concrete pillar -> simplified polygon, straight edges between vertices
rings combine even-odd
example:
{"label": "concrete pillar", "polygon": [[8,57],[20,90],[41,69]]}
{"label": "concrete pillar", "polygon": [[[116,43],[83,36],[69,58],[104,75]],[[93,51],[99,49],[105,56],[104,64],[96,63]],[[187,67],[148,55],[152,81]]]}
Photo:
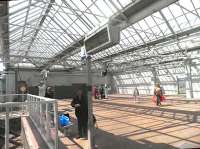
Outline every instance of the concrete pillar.
{"label": "concrete pillar", "polygon": [[188,99],[192,99],[193,97],[193,91],[192,82],[191,67],[191,60],[189,59],[188,58],[185,62],[185,68],[186,80],[185,78],[186,82],[186,98]]}
{"label": "concrete pillar", "polygon": [[150,94],[153,94],[154,89],[156,84],[159,83],[160,83],[160,81],[157,75],[156,68],[152,68],[152,73],[153,75],[151,79],[151,90]]}
{"label": "concrete pillar", "polygon": [[15,86],[15,72],[13,71],[8,71],[5,73],[7,73],[5,77],[6,81],[6,94],[15,94],[15,89],[16,91]]}
{"label": "concrete pillar", "polygon": [[[15,83],[16,83],[15,78],[15,72],[13,71],[7,71],[5,77],[5,93],[8,94],[15,94],[16,93],[16,89],[15,86],[16,88]],[[3,99],[6,101],[4,102],[12,102],[14,98],[15,97],[11,97]]]}
{"label": "concrete pillar", "polygon": [[5,149],[9,149],[9,108],[6,104],[6,109],[5,122]]}
{"label": "concrete pillar", "polygon": [[88,149],[94,149],[94,132],[93,117],[93,108],[92,93],[92,87],[91,89],[92,81],[91,66],[91,58],[89,57],[87,57],[87,64],[88,80],[88,84],[87,82],[88,90]]}
{"label": "concrete pillar", "polygon": [[113,74],[109,73],[108,78],[110,85],[109,95],[110,94],[116,93],[115,92],[115,84],[113,76]]}

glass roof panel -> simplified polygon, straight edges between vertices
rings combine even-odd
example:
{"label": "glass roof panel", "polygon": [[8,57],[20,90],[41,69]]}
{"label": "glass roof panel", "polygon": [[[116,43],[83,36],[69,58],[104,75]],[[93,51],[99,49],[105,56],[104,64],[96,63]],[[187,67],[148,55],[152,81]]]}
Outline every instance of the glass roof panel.
{"label": "glass roof panel", "polygon": [[[192,4],[191,0],[185,0],[183,6],[188,7],[188,11],[182,11],[185,9],[181,7],[182,5],[182,0],[175,4],[170,5],[170,6],[163,9],[161,11],[165,17],[164,19],[159,12],[157,12],[134,24],[121,31],[120,36],[120,44],[122,48],[122,50],[125,50],[133,47],[137,47],[139,45],[144,45],[149,42],[157,40],[161,38],[165,38],[168,36],[173,35],[173,32],[169,29],[172,28],[175,33],[188,29],[192,28],[199,25],[200,18],[197,14],[198,10],[194,10],[196,9],[191,5]],[[94,60],[97,59],[104,57],[106,55],[111,55],[120,51],[116,48],[112,48],[115,50],[114,51],[108,50],[111,49],[111,48],[103,50],[106,52],[100,52],[94,55],[93,58]],[[164,47],[163,47],[159,49],[159,53],[179,50],[179,47],[175,44],[174,46]],[[151,54],[155,54],[155,52],[147,53],[147,52],[142,55],[150,56]],[[187,5],[187,3],[190,3],[190,5]],[[168,25],[166,21],[170,23]],[[180,4],[181,6],[177,5]],[[191,11],[193,12],[188,12]]]}
{"label": "glass roof panel", "polygon": [[[15,51],[17,53],[28,51],[29,56],[33,55],[36,56],[42,52],[43,52],[42,56],[47,57],[52,57],[64,50],[68,45],[77,40],[83,36],[94,27],[99,24],[103,21],[105,21],[106,17],[110,17],[113,13],[117,12],[116,6],[121,9],[121,4],[117,1],[113,1],[113,4],[109,1],[103,1],[99,0],[95,1],[88,0],[86,1],[78,0],[74,1],[70,0],[65,0],[65,2],[61,0],[57,0],[53,3],[50,11],[46,17],[44,15],[48,5],[50,1],[45,0],[41,1],[33,0],[30,1],[20,0],[17,1],[10,1],[9,4],[10,8],[9,11],[10,15],[9,17],[10,27],[9,25],[10,33],[10,42],[12,48],[16,48]],[[105,6],[106,11],[102,11]],[[55,46],[50,45],[50,43],[55,44]],[[107,55],[105,51],[103,55]],[[44,17],[45,17],[42,23],[41,22]],[[38,26],[41,23],[42,26]],[[19,52],[16,51],[20,50]]]}
{"label": "glass roof panel", "polygon": [[[178,17],[183,15],[183,12],[182,12],[180,7],[178,5],[174,4],[173,4],[168,7],[171,12],[173,15],[173,17],[177,18]],[[189,0],[187,0],[187,1],[188,1]]]}
{"label": "glass roof panel", "polygon": [[[10,39],[10,48],[15,49],[13,52],[11,49],[11,53],[23,54],[27,52],[27,55],[32,56],[39,56],[51,58],[60,53],[72,43],[83,37],[90,30],[114,14],[120,9],[134,2],[130,0],[98,0],[94,1],[90,0],[85,1],[81,0],[65,0],[65,2],[61,0],[55,0],[55,2],[47,15],[44,14],[49,4],[49,1],[44,1],[31,0],[33,1],[18,0],[18,1],[9,1],[10,11],[9,21]],[[180,48],[188,48],[199,45],[199,42],[195,42],[189,41],[180,42],[178,47],[177,43],[171,44],[149,46],[148,44],[153,41],[156,41],[160,39],[165,39],[174,34],[200,26],[200,0],[179,0],[179,1],[163,9],[159,12],[156,12],[140,21],[135,23],[124,29],[120,33],[120,43],[114,46],[104,50],[94,55],[93,60],[106,57],[120,52],[121,51],[130,50],[132,48],[140,49],[136,51],[131,51],[133,55],[120,56],[119,62],[132,61],[135,59],[139,59],[148,57],[152,57],[156,54],[164,54],[169,52],[181,50]],[[79,55],[76,54],[69,57],[79,59]],[[79,62],[71,62],[72,65],[79,65]],[[48,62],[42,60],[41,63]],[[35,62],[39,62],[38,60],[34,60]]]}
{"label": "glass roof panel", "polygon": [[200,5],[199,0],[192,0],[192,2],[195,8],[200,8]]}
{"label": "glass roof panel", "polygon": [[106,3],[105,2],[101,0],[97,0],[96,3],[97,6],[102,10],[103,10],[103,11],[107,18],[109,18],[113,13]]}
{"label": "glass roof panel", "polygon": [[10,8],[9,13],[13,13],[25,8],[28,7],[29,3],[29,1],[25,0],[27,1],[20,1],[22,2],[18,1],[11,1],[9,5],[9,6],[13,8],[14,9],[11,9]]}
{"label": "glass roof panel", "polygon": [[125,0],[127,1],[123,0],[116,0],[120,2],[121,5],[122,3],[123,7],[127,7],[126,6],[131,3],[131,0]]}
{"label": "glass roof panel", "polygon": [[[86,11],[89,12],[91,11],[94,15],[95,13],[96,16],[100,16],[105,17],[105,13],[99,8],[100,7],[95,4],[94,4]],[[85,2],[84,1],[84,3],[85,3]],[[89,11],[89,10],[90,10],[90,11]]]}

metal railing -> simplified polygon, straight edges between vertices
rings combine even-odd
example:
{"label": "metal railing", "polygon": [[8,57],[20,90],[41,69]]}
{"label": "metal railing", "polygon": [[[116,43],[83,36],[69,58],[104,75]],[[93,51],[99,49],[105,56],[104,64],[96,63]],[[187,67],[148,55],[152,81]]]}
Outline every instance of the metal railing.
{"label": "metal railing", "polygon": [[9,149],[9,131],[10,133],[9,126],[9,118],[14,117],[29,116],[32,121],[34,125],[47,145],[50,149],[58,149],[58,118],[57,114],[58,110],[57,107],[57,103],[55,99],[52,99],[38,96],[27,94],[16,94],[12,95],[4,95],[0,96],[0,119],[4,119],[5,121],[5,149]]}

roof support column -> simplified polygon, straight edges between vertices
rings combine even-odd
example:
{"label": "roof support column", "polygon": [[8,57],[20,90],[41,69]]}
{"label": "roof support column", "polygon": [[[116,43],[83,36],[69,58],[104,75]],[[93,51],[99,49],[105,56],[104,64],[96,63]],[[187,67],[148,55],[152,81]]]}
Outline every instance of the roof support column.
{"label": "roof support column", "polygon": [[150,94],[153,94],[154,89],[156,84],[159,83],[160,83],[160,81],[157,74],[156,69],[154,66],[151,71],[153,76],[151,79],[151,89]]}
{"label": "roof support column", "polygon": [[109,73],[110,89],[110,93],[113,94],[119,93],[117,91],[117,84],[115,78],[114,80],[114,76],[113,73]]}
{"label": "roof support column", "polygon": [[86,61],[87,65],[88,79],[87,85],[88,89],[87,90],[88,106],[88,149],[93,149],[95,145],[94,142],[94,133],[93,118],[93,108],[92,93],[92,81],[91,66],[91,57],[87,57]]}
{"label": "roof support column", "polygon": [[191,59],[187,59],[185,62],[185,68],[186,80],[185,78],[186,82],[186,98],[191,99],[193,98],[193,90],[192,81],[191,66]]}
{"label": "roof support column", "polygon": [[8,15],[8,1],[0,1],[0,47],[1,45],[0,50],[2,50],[4,60],[3,60],[5,63],[5,68],[8,69],[9,67],[9,36],[8,21],[8,17],[4,17]]}

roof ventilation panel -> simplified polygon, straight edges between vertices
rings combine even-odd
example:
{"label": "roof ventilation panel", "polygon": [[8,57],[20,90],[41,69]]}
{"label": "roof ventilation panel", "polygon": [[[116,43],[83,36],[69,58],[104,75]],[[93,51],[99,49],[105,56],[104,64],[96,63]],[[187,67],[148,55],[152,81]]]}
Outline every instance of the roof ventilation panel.
{"label": "roof ventilation panel", "polygon": [[84,44],[87,54],[94,54],[112,46],[119,43],[120,39],[120,28],[118,26],[114,26],[108,23],[108,24],[100,28],[96,28],[88,33],[85,38],[84,43]]}

